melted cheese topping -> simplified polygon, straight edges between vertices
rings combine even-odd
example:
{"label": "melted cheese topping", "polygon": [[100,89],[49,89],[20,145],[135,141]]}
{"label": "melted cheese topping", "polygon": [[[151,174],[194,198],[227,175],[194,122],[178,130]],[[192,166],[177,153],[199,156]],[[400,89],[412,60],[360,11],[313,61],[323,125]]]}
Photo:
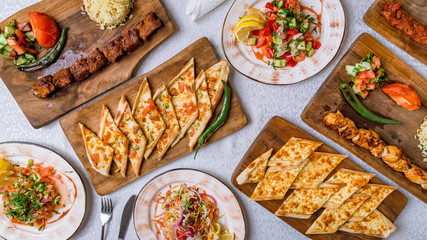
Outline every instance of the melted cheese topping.
{"label": "melted cheese topping", "polygon": [[122,117],[117,121],[117,125],[121,132],[125,134],[129,141],[128,156],[135,173],[138,174],[140,166],[143,156],[145,150],[145,146],[147,141],[142,131],[139,126],[135,120],[132,116],[132,112],[128,103],[124,98],[120,104],[119,109],[123,111]]}
{"label": "melted cheese topping", "polygon": [[155,103],[166,125],[166,127],[157,144],[157,148],[159,155],[158,153],[159,158],[165,153],[172,142],[178,135],[180,129],[178,121],[175,112],[174,108],[171,101],[171,97],[165,88],[160,93],[157,97],[156,95]]}
{"label": "melted cheese topping", "polygon": [[239,185],[240,184],[249,183],[253,183],[261,181],[264,177],[267,166],[268,160],[271,155],[272,149],[271,149],[266,152],[258,157],[250,163],[246,169],[241,173],[239,175],[236,179]]}
{"label": "melted cheese topping", "polygon": [[223,92],[223,86],[221,80],[227,82],[227,80],[229,72],[229,68],[228,64],[225,60],[221,60],[221,61],[207,69],[205,75],[206,73],[207,84],[208,88],[208,92],[212,105],[212,109],[215,109]]}
{"label": "melted cheese topping", "polygon": [[332,171],[336,167],[347,157],[344,155],[332,154],[328,153],[314,152],[308,159],[309,161],[307,165],[303,168],[301,172],[296,179],[292,186],[294,188],[316,188]]}
{"label": "melted cheese topping", "polygon": [[284,216],[288,215],[297,216],[299,215],[304,218],[307,218],[322,207],[324,204],[339,188],[316,188],[312,189],[298,189],[294,190],[288,198],[287,198],[276,212],[275,215]]}
{"label": "melted cheese topping", "polygon": [[365,202],[363,204],[353,215],[349,220],[350,221],[360,221],[362,220],[375,210],[388,195],[392,193],[396,188],[394,187],[384,185],[374,184],[367,184],[360,189],[355,193],[360,194],[362,194],[370,196],[370,199],[369,199]]}
{"label": "melted cheese topping", "polygon": [[80,125],[81,127],[84,142],[89,161],[95,171],[97,171],[104,175],[108,175],[112,160],[113,159],[114,149],[100,139],[99,139],[97,135],[82,125]]}
{"label": "melted cheese topping", "polygon": [[340,169],[339,171],[334,174],[331,178],[326,181],[326,183],[342,184],[343,186],[338,192],[331,197],[325,205],[326,208],[336,209],[347,199],[363,186],[367,184],[374,174],[370,174],[365,172],[361,172],[344,169]]}
{"label": "melted cheese topping", "polygon": [[373,236],[383,238],[387,238],[391,233],[395,231],[396,228],[393,223],[380,212],[377,210],[375,210],[362,221],[354,222],[348,222],[343,225],[339,230],[354,233],[359,233]]}
{"label": "melted cheese topping", "polygon": [[369,196],[357,194],[354,194],[337,209],[325,209],[319,217],[315,221],[310,227],[305,234],[331,233],[335,233],[341,225],[343,225],[359,207],[361,204],[369,198]]}
{"label": "melted cheese topping", "polygon": [[288,164],[285,162],[292,162],[295,166],[299,164],[306,159],[322,144],[321,142],[292,137],[271,159],[268,166],[282,166]]}

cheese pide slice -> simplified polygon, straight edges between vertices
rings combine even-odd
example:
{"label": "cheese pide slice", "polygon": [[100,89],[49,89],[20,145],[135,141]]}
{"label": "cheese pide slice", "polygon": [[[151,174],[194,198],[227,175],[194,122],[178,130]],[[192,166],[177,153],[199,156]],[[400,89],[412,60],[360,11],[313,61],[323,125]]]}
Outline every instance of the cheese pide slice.
{"label": "cheese pide slice", "polygon": [[146,160],[149,157],[161,136],[165,128],[165,124],[158,110],[153,101],[149,84],[146,77],[142,82],[140,87],[132,110],[132,114],[134,118],[144,133],[147,140],[147,144],[144,156]]}
{"label": "cheese pide slice", "polygon": [[99,137],[105,142],[109,145],[114,148],[114,155],[113,159],[118,168],[117,170],[122,176],[126,176],[127,165],[128,157],[128,150],[129,142],[127,138],[120,130],[115,123],[113,118],[107,107],[103,105],[102,109],[100,126]]}
{"label": "cheese pide slice", "polygon": [[287,167],[298,166],[314,152],[322,143],[317,141],[298,138],[292,137],[280,150],[273,155],[268,164],[268,166],[274,166]]}
{"label": "cheese pide slice", "polygon": [[215,109],[219,102],[222,96],[224,90],[223,85],[221,81],[227,82],[228,80],[229,70],[229,66],[227,61],[223,59],[221,61],[212,66],[208,69],[205,71],[207,81],[208,91],[212,107],[212,109]]}
{"label": "cheese pide slice", "polygon": [[396,226],[386,217],[382,213],[377,210],[375,210],[361,221],[356,221],[348,222],[343,225],[339,228],[340,231],[362,234],[373,236],[381,238],[385,238],[389,237],[391,233],[392,233],[396,230]]}
{"label": "cheese pide slice", "polygon": [[317,188],[324,180],[347,156],[343,155],[329,153],[319,152],[315,152],[308,157],[309,163],[303,168],[298,176],[295,180],[290,189],[313,188]]}
{"label": "cheese pide slice", "polygon": [[203,70],[198,76],[195,81],[196,87],[197,104],[198,112],[198,117],[190,127],[188,130],[189,145],[191,151],[197,142],[199,137],[203,132],[212,116],[212,108],[208,92],[206,80],[206,76]]}
{"label": "cheese pide slice", "polygon": [[114,149],[106,143],[101,140],[96,134],[83,125],[84,124],[79,123],[80,128],[84,142],[85,148],[89,162],[94,170],[102,174],[102,175],[109,176],[109,173],[114,153]]}
{"label": "cheese pide slice", "polygon": [[267,200],[280,199],[284,198],[286,193],[301,170],[307,163],[307,159],[299,166],[287,168],[279,167],[272,167],[268,168],[265,176],[263,180],[259,182],[257,186],[249,200],[251,201],[254,200],[258,201]]}
{"label": "cheese pide slice", "polygon": [[325,208],[336,209],[353,194],[363,186],[367,184],[371,178],[372,178],[376,175],[374,174],[346,169],[341,169],[336,172],[333,176],[326,181],[326,183],[342,184],[344,186],[336,193],[326,202],[324,206]]}
{"label": "cheese pide slice", "polygon": [[328,199],[335,193],[339,190],[340,186],[341,185],[324,183],[317,188],[303,189],[298,189],[294,190],[275,213],[275,215],[279,216],[283,216],[296,218],[307,219],[314,213],[321,208]]}
{"label": "cheese pide slice", "polygon": [[197,102],[195,91],[195,83],[194,62],[194,58],[192,58],[175,78],[171,80],[167,87],[168,91],[171,96],[172,101],[180,127],[180,132],[177,138],[173,141],[171,147],[175,146],[184,135],[196,119],[198,115]]}
{"label": "cheese pide slice", "polygon": [[171,97],[167,90],[166,86],[163,83],[157,90],[153,98],[156,105],[165,123],[166,127],[159,140],[157,144],[158,158],[160,160],[169,148],[174,140],[177,138],[180,132],[180,129],[177,117],[176,116],[174,108],[171,101]]}
{"label": "cheese pide slice", "polygon": [[248,166],[244,171],[240,173],[236,180],[240,186],[241,185],[247,183],[253,183],[261,181],[264,177],[267,166],[268,159],[270,158],[273,149],[271,149],[261,155],[251,162]]}
{"label": "cheese pide slice", "polygon": [[132,168],[133,172],[138,176],[139,174],[144,154],[147,141],[145,137],[143,132],[133,117],[131,109],[129,104],[125,97],[126,96],[122,96],[119,103],[116,116],[114,120],[117,126],[122,133],[125,134],[129,141],[128,153],[128,157],[130,161]]}
{"label": "cheese pide slice", "polygon": [[355,193],[358,194],[364,194],[370,196],[370,199],[363,203],[361,207],[356,211],[348,221],[360,221],[362,220],[370,214],[383,202],[385,198],[395,190],[398,188],[390,186],[385,185],[375,184],[367,184],[361,188]]}
{"label": "cheese pide slice", "polygon": [[325,209],[319,217],[315,221],[306,232],[306,234],[322,234],[335,233],[351,216],[363,203],[365,201],[369,198],[369,196],[360,194],[354,194],[346,200],[339,208],[335,209]]}

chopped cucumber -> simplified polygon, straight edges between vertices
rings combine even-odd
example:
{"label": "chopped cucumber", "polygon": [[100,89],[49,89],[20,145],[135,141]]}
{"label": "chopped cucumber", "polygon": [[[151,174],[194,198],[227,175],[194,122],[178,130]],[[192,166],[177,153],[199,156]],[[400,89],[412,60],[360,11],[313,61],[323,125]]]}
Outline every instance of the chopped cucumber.
{"label": "chopped cucumber", "polygon": [[306,49],[308,52],[311,48],[312,50],[312,41],[308,41],[306,44]]}
{"label": "chopped cucumber", "polygon": [[[371,69],[371,64],[368,62],[364,62],[366,61],[360,63],[362,64],[360,64],[363,68],[363,70],[367,70]],[[360,68],[358,69],[361,71],[362,71]]]}
{"label": "chopped cucumber", "polygon": [[15,19],[11,19],[9,23],[9,26],[15,27],[15,29],[17,25],[16,24],[16,20]]}
{"label": "chopped cucumber", "polygon": [[278,45],[281,45],[283,43],[282,39],[278,38],[280,37],[274,36],[273,38],[273,42]]}
{"label": "chopped cucumber", "polygon": [[278,11],[278,15],[281,17],[285,18],[287,15],[287,13],[285,11],[281,9],[281,10]]}
{"label": "chopped cucumber", "polygon": [[0,53],[3,57],[8,58],[10,54],[10,52],[5,49],[7,48],[2,48],[4,49],[0,49]]}
{"label": "chopped cucumber", "polygon": [[12,26],[7,25],[6,27],[5,25],[4,32],[6,35],[8,37],[13,34],[15,34],[15,32],[17,28],[16,28]]}
{"label": "chopped cucumber", "polygon": [[289,43],[289,47],[291,50],[295,49],[297,45],[297,41],[295,40],[291,40]]}
{"label": "chopped cucumber", "polygon": [[312,48],[311,47],[309,51],[308,49],[306,55],[307,53],[307,57],[311,57],[315,52],[316,51]]}
{"label": "chopped cucumber", "polygon": [[13,50],[12,47],[11,47],[8,45],[7,44],[4,48],[5,51],[10,52]]}
{"label": "chopped cucumber", "polygon": [[355,66],[347,65],[345,67],[347,74],[352,76],[356,76]]}
{"label": "chopped cucumber", "polygon": [[28,62],[27,58],[23,55],[21,55],[16,59],[14,59],[14,62],[16,65],[20,65],[28,63]]}
{"label": "chopped cucumber", "polygon": [[284,59],[276,59],[274,60],[273,61],[273,65],[272,63],[273,67],[279,68],[282,68],[286,66],[286,60]]}
{"label": "chopped cucumber", "polygon": [[284,2],[283,1],[279,1],[277,6],[280,8],[284,5]]}
{"label": "chopped cucumber", "polygon": [[291,29],[295,28],[297,26],[296,19],[294,18],[290,18],[288,21],[288,27]]}
{"label": "chopped cucumber", "polygon": [[35,39],[33,31],[28,31],[30,32],[26,32],[25,35],[30,41],[35,41]]}
{"label": "chopped cucumber", "polygon": [[300,32],[304,33],[308,30],[309,26],[309,24],[308,19],[307,19],[303,21],[300,26]]}
{"label": "chopped cucumber", "polygon": [[28,61],[28,62],[32,62],[32,61],[36,60],[36,58],[33,54],[27,53],[24,54],[26,58]]}
{"label": "chopped cucumber", "polygon": [[4,34],[0,34],[0,49],[7,45],[7,39]]}
{"label": "chopped cucumber", "polygon": [[299,50],[305,50],[306,48],[305,43],[306,42],[302,41],[298,43],[296,48]]}
{"label": "chopped cucumber", "polygon": [[246,42],[248,46],[249,45],[255,45],[257,40],[257,38],[248,38]]}

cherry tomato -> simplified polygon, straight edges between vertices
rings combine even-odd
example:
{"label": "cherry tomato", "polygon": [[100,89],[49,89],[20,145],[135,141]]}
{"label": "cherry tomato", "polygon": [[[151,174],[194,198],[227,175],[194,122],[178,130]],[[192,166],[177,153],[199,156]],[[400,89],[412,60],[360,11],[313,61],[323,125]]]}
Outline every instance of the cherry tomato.
{"label": "cherry tomato", "polygon": [[294,60],[297,62],[300,62],[304,60],[306,56],[306,52],[304,51],[300,51],[298,55],[294,56]]}
{"label": "cherry tomato", "polygon": [[313,49],[317,49],[316,50],[320,48],[321,44],[319,41],[313,40]]}
{"label": "cherry tomato", "polygon": [[383,92],[389,96],[390,96],[392,100],[396,102],[399,105],[407,109],[408,110],[416,110],[420,108],[421,104],[420,98],[419,97],[416,91],[408,84],[397,83],[393,83],[386,86],[382,88]]}
{"label": "cherry tomato", "polygon": [[40,45],[46,48],[50,48],[54,46],[58,40],[60,35],[59,29],[57,25],[53,19],[46,15],[42,13],[34,12],[30,12],[29,14],[30,20],[34,35]]}

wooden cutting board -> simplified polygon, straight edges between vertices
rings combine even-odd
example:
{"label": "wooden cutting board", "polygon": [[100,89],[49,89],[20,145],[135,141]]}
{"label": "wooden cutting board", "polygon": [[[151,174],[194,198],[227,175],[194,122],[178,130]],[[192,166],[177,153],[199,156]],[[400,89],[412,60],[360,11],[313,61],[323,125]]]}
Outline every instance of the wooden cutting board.
{"label": "wooden cutting board", "polygon": [[[80,122],[98,134],[100,121],[102,105],[106,105],[109,109],[114,117],[117,109],[118,103],[123,94],[129,102],[132,107],[141,82],[147,77],[153,94],[161,83],[167,83],[175,77],[189,60],[193,57],[195,58],[195,66],[196,76],[202,69],[206,70],[211,66],[219,61],[214,52],[207,38],[201,38],[182,51],[172,58],[148,73],[133,79],[127,82],[113,91],[105,95],[91,103],[61,118],[60,123],[63,130],[71,145],[85,168],[92,183],[95,189],[99,195],[105,195],[137,179],[129,164],[125,178],[118,173],[114,173],[118,166],[112,164],[112,176],[106,177],[94,171],[91,166],[86,156],[86,152],[78,124]],[[237,98],[236,94],[232,91],[231,109],[227,122],[206,142],[209,144],[225,137],[238,130],[247,124],[247,118]],[[157,150],[155,149],[149,158],[143,162],[140,173],[141,176],[190,153],[188,145],[188,137],[184,136],[176,146],[168,150],[164,156],[159,162],[157,159]],[[218,106],[211,120],[211,122],[215,119],[222,106],[222,100]]]}
{"label": "wooden cutting board", "polygon": [[390,25],[388,21],[381,15],[381,11],[385,3],[390,2],[401,3],[401,8],[408,12],[413,18],[425,26],[427,26],[427,4],[425,0],[376,0],[364,15],[363,19],[366,24],[381,35],[386,39],[421,62],[425,65],[427,65],[427,48],[422,45],[415,42],[410,38],[396,28]]}
{"label": "wooden cutting board", "polygon": [[[60,28],[69,27],[67,42],[60,58],[48,67],[38,71],[27,73],[11,68],[0,70],[0,77],[6,85],[33,128],[40,128],[77,107],[129,79],[136,65],[147,53],[173,33],[175,29],[166,12],[159,0],[152,0],[148,1],[138,0],[134,1],[134,7],[130,13],[134,17],[126,21],[124,26],[119,26],[113,30],[100,30],[99,26],[86,15],[81,13],[82,0],[46,0],[28,7],[16,13],[2,22],[0,26],[3,27],[8,24],[11,19],[16,19],[18,23],[29,22],[28,13],[32,11],[40,11],[52,17],[58,24]],[[79,83],[74,83],[67,87],[62,89],[51,98],[39,99],[32,95],[31,86],[38,78],[47,75],[52,75],[60,69],[71,66],[74,61],[82,55],[86,56],[91,53],[94,48],[99,47],[126,31],[134,27],[151,11],[155,12],[165,25],[150,36],[149,40],[129,54],[123,56],[114,64],[110,63],[103,69],[89,77],[86,81]],[[0,67],[11,64],[0,56]]]}
{"label": "wooden cutting board", "polygon": [[[258,183],[253,183],[238,185],[236,178],[253,160],[271,148],[273,148],[273,154],[277,152],[291,137],[295,137],[314,140],[318,140],[306,132],[296,126],[277,116],[269,120],[243,157],[233,173],[231,180],[233,185],[250,198]],[[407,202],[407,197],[397,190],[394,190],[382,203],[377,209],[394,223],[398,216],[401,213]],[[323,208],[315,213],[308,219],[301,219],[286,217],[278,217],[282,220],[287,223],[300,232],[304,234],[321,213]],[[348,240],[359,239],[375,239],[377,238],[359,234],[354,234],[338,231],[335,234],[304,235],[312,239],[335,239],[344,239]],[[283,200],[256,201],[273,214],[280,207],[284,200],[291,194],[292,190],[289,190]],[[359,171],[365,171],[347,158],[341,162],[329,176],[331,176],[338,170],[342,168],[351,169]],[[319,152],[338,153],[323,143],[317,150]],[[370,181],[371,183],[384,184],[375,178]]]}
{"label": "wooden cutting board", "polygon": [[[387,177],[423,201],[427,203],[427,191],[422,189],[418,184],[413,183],[405,178],[403,174],[393,170],[385,163],[380,159],[373,157],[368,150],[363,149],[359,147],[339,136],[337,132],[325,126],[322,122],[323,118],[329,113],[339,110],[347,117],[353,120],[359,128],[366,128],[376,131],[384,141],[388,144],[400,147],[410,157],[412,162],[426,170],[427,164],[423,159],[421,152],[417,146],[420,143],[414,137],[427,112],[427,81],[419,74],[376,40],[368,34],[364,33],[358,37],[310,101],[303,111],[301,116],[302,120],[314,129],[342,146],[373,167]],[[363,59],[370,51],[384,60],[383,68],[390,82],[408,83],[416,90],[421,99],[422,107],[415,111],[409,111],[398,105],[379,89],[370,92],[367,98],[361,101],[366,107],[379,115],[392,119],[401,121],[403,125],[386,125],[375,123],[364,118],[351,108],[343,97],[339,87],[340,82],[337,76],[339,76],[345,81],[350,82],[350,76],[346,74],[345,65],[353,65]]]}

